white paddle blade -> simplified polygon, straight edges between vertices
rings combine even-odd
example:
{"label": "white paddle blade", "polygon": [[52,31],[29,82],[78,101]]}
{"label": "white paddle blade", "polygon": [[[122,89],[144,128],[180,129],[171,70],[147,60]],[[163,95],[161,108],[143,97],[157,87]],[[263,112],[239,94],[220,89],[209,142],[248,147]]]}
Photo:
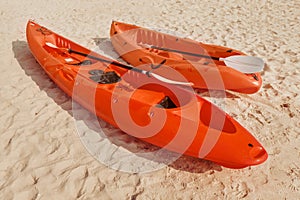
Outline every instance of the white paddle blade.
{"label": "white paddle blade", "polygon": [[156,74],[152,73],[150,73],[151,75],[152,76],[157,79],[161,81],[166,83],[179,85],[192,86],[193,84],[194,83],[186,82],[182,82],[171,80]]}
{"label": "white paddle blade", "polygon": [[224,58],[220,58],[220,61],[224,61],[227,66],[235,69],[243,73],[249,74],[254,73],[256,73],[262,71],[264,67],[264,62],[261,58],[252,56],[247,56],[235,55],[237,56],[232,56]]}

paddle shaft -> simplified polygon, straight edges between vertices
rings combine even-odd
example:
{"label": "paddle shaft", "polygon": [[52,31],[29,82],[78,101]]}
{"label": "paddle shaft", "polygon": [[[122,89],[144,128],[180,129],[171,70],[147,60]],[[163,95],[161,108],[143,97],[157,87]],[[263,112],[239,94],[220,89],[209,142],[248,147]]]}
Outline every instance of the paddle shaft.
{"label": "paddle shaft", "polygon": [[122,68],[134,71],[145,74],[148,74],[151,73],[137,68],[132,67],[128,65],[127,65],[117,62],[109,60],[108,60],[94,56],[81,52],[70,49],[68,49],[69,54],[70,53],[73,53],[87,57],[95,60],[111,64],[115,65]]}
{"label": "paddle shaft", "polygon": [[173,49],[166,48],[154,46],[152,44],[151,48],[160,50],[172,52],[179,53],[192,56],[206,58],[216,60],[218,60],[219,62],[220,58],[211,56],[205,55],[194,53],[182,51]]}

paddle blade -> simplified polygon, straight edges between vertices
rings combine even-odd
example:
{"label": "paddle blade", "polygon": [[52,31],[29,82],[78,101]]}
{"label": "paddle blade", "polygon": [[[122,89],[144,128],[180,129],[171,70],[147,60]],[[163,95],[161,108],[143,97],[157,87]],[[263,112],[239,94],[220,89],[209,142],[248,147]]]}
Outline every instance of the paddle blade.
{"label": "paddle blade", "polygon": [[220,58],[220,61],[224,61],[224,62],[227,66],[235,69],[243,73],[249,74],[259,72],[263,70],[264,66],[264,62],[261,58],[252,56],[245,56],[235,55],[237,56],[232,56],[224,58]]}

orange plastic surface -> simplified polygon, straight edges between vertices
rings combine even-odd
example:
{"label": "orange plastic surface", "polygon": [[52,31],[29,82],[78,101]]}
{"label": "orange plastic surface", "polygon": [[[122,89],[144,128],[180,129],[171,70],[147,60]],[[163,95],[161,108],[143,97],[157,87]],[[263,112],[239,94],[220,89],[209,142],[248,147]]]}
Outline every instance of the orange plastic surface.
{"label": "orange plastic surface", "polygon": [[188,52],[192,53],[224,58],[235,55],[245,55],[242,52],[225,47],[197,42],[186,38],[182,38],[133,25],[120,22],[112,21],[110,33],[112,43],[115,49],[124,60],[132,65],[146,69],[151,69],[150,65],[146,66],[144,64],[152,64],[156,66],[164,60],[167,60],[162,67],[153,70],[156,73],[165,76],[171,79],[181,80],[170,68],[174,69],[185,77],[186,80],[193,83],[195,88],[219,90],[230,90],[242,93],[254,93],[258,91],[262,84],[262,79],[259,73],[251,74],[245,74],[225,65],[224,62],[177,53],[161,50],[151,48],[151,45]]}
{"label": "orange plastic surface", "polygon": [[[236,121],[227,114],[206,100],[183,88],[162,83],[152,78],[122,69],[114,65],[108,64],[93,60],[89,65],[80,66],[75,64],[89,58],[46,46],[47,41],[61,48],[68,48],[109,60],[103,56],[89,50],[29,20],[27,26],[27,40],[32,53],[41,66],[55,83],[66,93],[81,105],[107,122],[133,136],[160,147],[173,151],[196,157],[210,160],[226,167],[235,168],[242,168],[247,166],[260,164],[266,160],[268,156],[265,150],[259,142],[244,128]],[[97,83],[90,78],[90,70],[114,71],[123,78],[119,82],[110,84]],[[176,108],[164,108],[158,105],[166,95],[176,104]]]}

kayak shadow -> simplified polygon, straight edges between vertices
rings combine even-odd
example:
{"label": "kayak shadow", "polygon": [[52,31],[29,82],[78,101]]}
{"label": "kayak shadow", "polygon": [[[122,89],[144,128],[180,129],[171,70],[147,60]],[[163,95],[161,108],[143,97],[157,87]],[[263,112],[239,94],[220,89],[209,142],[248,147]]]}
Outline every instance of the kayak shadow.
{"label": "kayak shadow", "polygon": [[64,93],[63,91],[58,88],[54,82],[50,79],[46,73],[35,59],[31,52],[27,43],[28,42],[16,40],[18,41],[12,41],[12,51],[14,52],[14,56],[23,70],[24,70],[25,74],[29,77],[34,81],[41,91],[45,91],[48,96],[55,101],[55,103],[65,110],[71,115],[72,115],[72,107],[71,98]]}
{"label": "kayak shadow", "polygon": [[95,51],[101,54],[111,58],[118,61],[125,63],[125,61],[120,58],[119,54],[115,51],[110,39],[108,38],[92,38],[92,39],[97,47],[97,49]]}
{"label": "kayak shadow", "polygon": [[[15,57],[21,67],[24,71],[26,75],[30,77],[37,85],[41,91],[45,91],[48,96],[58,105],[74,118],[74,112],[72,100],[61,90],[55,84],[48,76],[35,59],[28,46],[27,42],[23,41],[12,41],[12,48]],[[83,108],[79,108],[85,113],[89,116],[81,120],[88,129],[95,132],[99,131],[99,124],[103,131],[105,139],[109,140],[110,144],[115,146],[118,148],[122,148],[133,154],[147,158],[147,153],[159,150],[160,148],[155,146],[133,137],[112,126]],[[169,167],[182,171],[187,171],[193,173],[203,173],[207,171],[213,171],[211,170],[221,171],[222,167],[212,162],[183,155],[178,157],[174,162],[166,163]],[[96,118],[98,125],[92,124],[90,118]],[[164,160],[157,158],[156,162],[160,162],[164,163]],[[153,162],[152,158],[149,158],[149,162]],[[92,154],[91,154],[94,158],[96,157]],[[78,133],[81,138],[80,133]],[[89,149],[87,149],[90,153]]]}

